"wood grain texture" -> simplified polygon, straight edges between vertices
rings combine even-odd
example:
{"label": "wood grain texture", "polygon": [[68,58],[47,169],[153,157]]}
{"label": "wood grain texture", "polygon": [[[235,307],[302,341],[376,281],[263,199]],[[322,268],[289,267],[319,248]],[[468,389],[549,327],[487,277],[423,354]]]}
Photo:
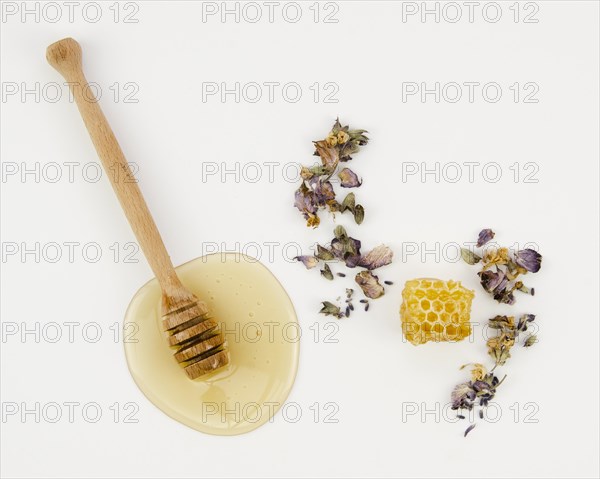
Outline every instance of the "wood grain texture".
{"label": "wood grain texture", "polygon": [[[194,379],[228,363],[228,354],[222,354],[223,338],[215,322],[207,324],[202,328],[197,327],[200,319],[205,319],[208,312],[207,306],[183,286],[176,273],[164,244],[139,187],[113,132],[89,86],[82,69],[82,51],[80,46],[73,38],[66,38],[47,47],[46,59],[67,81],[89,134],[104,168],[140,246],[160,285],[162,292],[162,311],[165,330],[174,330],[179,336],[187,341],[196,340],[196,348],[176,356],[190,378]],[[200,336],[210,324],[213,335],[208,339]],[[210,349],[220,349],[212,356],[204,357]],[[180,341],[169,341],[172,346],[178,345]],[[204,341],[210,341],[203,348],[200,344]],[[201,351],[196,358],[191,352]],[[194,368],[184,362],[191,361]],[[191,329],[187,334],[183,334],[187,329]]]}

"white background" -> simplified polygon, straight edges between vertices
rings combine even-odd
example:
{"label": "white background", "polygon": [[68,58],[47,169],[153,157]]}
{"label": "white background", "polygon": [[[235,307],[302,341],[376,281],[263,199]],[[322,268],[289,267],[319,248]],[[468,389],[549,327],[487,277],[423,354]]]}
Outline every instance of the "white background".
{"label": "white background", "polygon": [[[40,10],[41,17],[3,16],[1,26],[2,124],[2,244],[29,248],[61,243],[63,257],[53,264],[47,255],[5,256],[2,263],[2,403],[28,408],[58,402],[64,417],[52,424],[48,414],[4,415],[2,423],[2,475],[6,477],[214,477],[219,476],[598,477],[598,5],[595,1],[518,4],[519,21],[515,23],[513,2],[500,2],[502,17],[493,24],[494,11],[476,7],[472,23],[461,1],[462,19],[452,24],[455,12],[439,4],[441,18],[401,15],[410,6],[401,2],[337,2],[337,11],[320,4],[317,23],[310,3],[302,3],[302,18],[294,24],[277,9],[271,24],[265,4],[261,21],[253,23],[250,9],[236,23],[234,15],[202,17],[202,2],[138,2],[133,24],[122,21],[127,9],[102,2],[100,21],[79,1],[72,23],[62,2],[62,20],[52,24],[56,11]],[[101,104],[129,160],[139,165],[138,179],[176,265],[205,253],[214,243],[259,256],[282,282],[294,302],[303,331],[299,372],[289,400],[301,408],[303,417],[295,424],[279,413],[272,422],[247,435],[228,437],[205,436],[170,419],[146,400],[129,376],[121,341],[114,341],[112,326],[121,321],[131,296],[152,274],[139,251],[136,264],[123,262],[124,244],[135,241],[105,177],[93,184],[82,176],[83,165],[98,161],[76,108],[63,88],[60,101],[45,85],[64,80],[45,62],[45,46],[68,35],[82,43],[86,76],[102,86]],[[338,322],[317,315],[320,300],[332,300],[352,284],[351,277],[329,283],[283,257],[286,243],[303,247],[330,239],[333,222],[325,218],[319,230],[309,230],[292,204],[296,184],[283,178],[285,165],[313,162],[311,141],[324,137],[338,114],[344,124],[369,130],[372,141],[351,162],[365,182],[356,193],[367,214],[359,228],[345,216],[336,218],[368,249],[384,241],[395,250],[395,262],[379,275],[396,282],[370,310]],[[479,324],[495,314],[536,313],[540,342],[530,349],[518,348],[504,370],[509,376],[496,395],[498,421],[484,421],[464,440],[465,422],[455,423],[445,408],[452,387],[467,375],[457,367],[471,361],[488,361],[480,325],[471,341],[415,347],[402,340],[398,311],[402,284],[408,279],[425,276],[457,279],[476,291],[472,319]],[[541,272],[526,279],[538,291],[534,298],[519,295],[515,306],[499,306],[481,291],[474,269],[458,261],[445,245],[474,240],[481,227],[493,227],[501,244],[534,242],[545,257]],[[276,90],[273,102],[202,96],[202,83],[299,83],[303,97],[294,104]],[[465,86],[460,102],[415,95],[402,101],[403,82],[434,83],[495,82],[502,88],[502,98],[493,104],[477,89],[471,103]],[[462,178],[453,184],[454,174],[401,177],[410,162],[430,168],[454,162],[463,165]],[[103,256],[96,264],[84,259],[78,248],[71,263],[64,242],[99,243]],[[104,416],[90,424],[78,408],[71,423],[64,402],[98,403]],[[315,102],[311,84],[337,83],[336,103]],[[137,84],[136,104],[114,99],[114,82]],[[203,163],[242,169],[240,178],[203,175]],[[82,327],[96,322],[104,335],[96,344],[82,337]],[[245,164],[275,162],[272,182],[264,165],[259,182]],[[46,322],[59,323],[64,337],[54,344],[42,329]],[[503,176],[494,183],[481,169],[495,161]],[[524,103],[524,83],[537,84],[536,103]],[[537,164],[536,183],[524,182],[525,163]],[[139,405],[134,424],[123,421],[128,402]],[[335,423],[324,422],[325,403],[336,403]],[[53,161],[61,165],[62,178],[53,184],[54,173],[42,168]],[[73,343],[66,339],[68,322],[78,322]],[[471,183],[464,162],[480,163]],[[328,322],[338,343],[323,342]],[[25,327],[41,330],[40,337],[20,334]],[[521,95],[516,103],[510,86],[519,81]],[[41,178],[20,173],[37,165]],[[76,162],[72,183],[64,162]],[[535,11],[536,23],[524,23],[524,14]],[[522,172],[517,182],[510,167],[517,162]],[[42,94],[21,96],[22,88],[36,89]],[[323,15],[333,12],[337,23],[325,23]],[[20,89],[15,95],[3,95],[15,85]],[[437,248],[447,254],[420,254]],[[122,256],[114,261],[113,243]],[[269,258],[268,242],[277,242]],[[114,402],[121,414],[115,423]],[[17,175],[4,174],[16,165]]]}

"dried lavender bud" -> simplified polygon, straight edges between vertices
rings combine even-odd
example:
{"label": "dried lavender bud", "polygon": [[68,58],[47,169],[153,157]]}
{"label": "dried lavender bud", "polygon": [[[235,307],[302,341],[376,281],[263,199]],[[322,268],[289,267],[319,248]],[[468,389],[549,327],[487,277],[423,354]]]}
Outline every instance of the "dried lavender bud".
{"label": "dried lavender bud", "polygon": [[387,280],[383,282],[385,283],[383,284],[389,285],[393,285],[393,282],[388,280]]}
{"label": "dried lavender bud", "polygon": [[347,276],[343,273],[339,272],[335,274],[339,277],[345,277]]}
{"label": "dried lavender bud", "polygon": [[481,247],[487,243],[492,239],[494,238],[495,234],[491,229],[483,229],[479,234],[477,243],[477,247]]}
{"label": "dried lavender bud", "polygon": [[366,303],[365,304],[369,302],[369,301],[365,299],[362,299],[358,302],[362,303]]}
{"label": "dried lavender bud", "polygon": [[461,256],[464,261],[468,264],[472,265],[476,264],[480,262],[482,258],[473,252],[468,249],[465,248],[461,248]]}
{"label": "dried lavender bud", "polygon": [[328,264],[326,263],[325,262],[324,268],[320,272],[323,277],[329,280],[333,280],[334,278],[331,270]]}
{"label": "dried lavender bud", "polygon": [[311,269],[318,265],[319,261],[316,257],[308,255],[304,256],[298,256],[294,258],[296,260],[302,262],[307,269]]}
{"label": "dried lavender bud", "polygon": [[370,305],[368,302],[365,306],[364,310],[365,312],[369,311]]}
{"label": "dried lavender bud", "polygon": [[346,294],[348,298],[351,298],[354,292],[354,289],[348,288],[346,288]]}
{"label": "dried lavender bud", "polygon": [[535,289],[526,287],[522,282],[518,282],[516,285],[516,289],[526,294],[530,294],[532,296],[536,295],[535,294]]}
{"label": "dried lavender bud", "polygon": [[472,424],[465,430],[464,435],[465,438],[469,433],[470,432],[475,428],[476,424]]}
{"label": "dried lavender bud", "polygon": [[348,307],[349,307],[351,311],[354,311],[354,307],[352,303],[348,303]]}
{"label": "dried lavender bud", "polygon": [[350,316],[350,308],[348,305],[345,310],[345,316],[348,317]]}
{"label": "dried lavender bud", "polygon": [[535,273],[539,271],[541,267],[542,257],[538,252],[532,249],[527,249],[519,251],[515,254],[515,263],[530,272]]}
{"label": "dried lavender bud", "polygon": [[479,411],[479,418],[482,419],[483,419],[484,416],[483,411],[481,408]]}

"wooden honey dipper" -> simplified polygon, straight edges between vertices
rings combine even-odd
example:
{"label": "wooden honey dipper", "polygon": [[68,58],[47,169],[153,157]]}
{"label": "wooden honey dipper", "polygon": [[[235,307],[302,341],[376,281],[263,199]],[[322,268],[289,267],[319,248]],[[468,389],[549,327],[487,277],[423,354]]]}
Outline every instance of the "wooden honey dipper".
{"label": "wooden honey dipper", "polygon": [[91,92],[82,69],[82,53],[80,45],[73,38],[66,38],[48,46],[46,54],[47,60],[68,82],[79,110],[105,171],[117,170],[123,174],[109,175],[111,183],[143,252],[155,275],[162,291],[162,325],[168,336],[169,346],[178,348],[173,356],[183,368],[190,379],[195,379],[229,363],[229,358],[222,334],[216,322],[208,317],[208,306],[182,285],[172,264],[155,223],[121,149],[96,99]]}

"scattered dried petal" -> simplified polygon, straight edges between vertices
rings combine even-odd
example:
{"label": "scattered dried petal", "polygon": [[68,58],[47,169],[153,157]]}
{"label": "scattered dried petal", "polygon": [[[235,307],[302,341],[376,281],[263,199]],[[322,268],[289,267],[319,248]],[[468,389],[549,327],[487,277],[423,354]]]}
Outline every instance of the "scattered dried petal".
{"label": "scattered dried petal", "polygon": [[320,157],[323,165],[330,171],[334,171],[338,163],[339,159],[339,153],[337,148],[335,146],[337,145],[331,145],[327,140],[323,140],[314,142],[316,150],[316,154]]}
{"label": "scattered dried petal", "polygon": [[370,271],[366,270],[367,271],[362,271],[356,275],[355,279],[356,283],[360,286],[364,293],[368,298],[375,299],[381,297],[385,292],[384,288],[379,284],[377,276],[373,275]]}
{"label": "scattered dried petal", "polygon": [[469,433],[470,432],[476,427],[476,424],[473,423],[466,429],[464,433],[464,437],[466,437]]}
{"label": "scattered dried petal", "polygon": [[323,306],[319,312],[319,313],[323,314],[327,316],[330,315],[335,316],[339,318],[342,317],[342,314],[339,307],[328,301],[323,301],[322,304]]}
{"label": "scattered dried petal", "polygon": [[340,209],[343,213],[345,210],[349,210],[353,213],[354,213],[355,207],[355,194],[352,192],[345,196]]}
{"label": "scattered dried petal", "polygon": [[321,245],[317,244],[317,253],[314,255],[319,259],[325,261],[329,261],[335,259],[335,257],[333,253],[329,250]]}
{"label": "scattered dried petal", "polygon": [[470,250],[465,248],[461,248],[461,256],[464,261],[469,264],[472,265],[476,264],[480,262],[482,258]]}
{"label": "scattered dried petal", "polygon": [[481,247],[487,243],[492,239],[494,238],[495,234],[491,229],[483,229],[479,234],[477,243],[477,247]]}
{"label": "scattered dried petal", "polygon": [[311,269],[318,265],[319,261],[316,257],[308,255],[303,255],[305,256],[298,256],[294,258],[296,260],[302,262],[307,269]]}
{"label": "scattered dried petal", "polygon": [[362,224],[365,215],[363,206],[359,204],[358,206],[357,204],[354,210],[354,217],[356,224]]}
{"label": "scattered dried petal", "polygon": [[375,269],[392,263],[393,253],[391,249],[387,246],[383,245],[379,245],[372,250],[366,254],[361,256],[359,261],[358,266],[364,267],[370,270],[374,270]]}
{"label": "scattered dried petal", "polygon": [[358,187],[363,183],[359,179],[357,175],[352,170],[348,168],[344,168],[337,174],[340,179],[340,186],[346,188],[351,188]]}
{"label": "scattered dried petal", "polygon": [[326,263],[325,262],[324,268],[320,272],[323,277],[329,280],[333,280],[334,278],[331,270],[328,264]]}
{"label": "scattered dried petal", "polygon": [[504,289],[508,282],[508,280],[503,272],[499,270],[496,272],[490,270],[486,270],[479,273],[481,284],[486,291],[490,293],[500,292],[504,291]]}
{"label": "scattered dried petal", "polygon": [[542,257],[538,252],[532,249],[519,250],[515,255],[515,262],[520,266],[530,272],[535,273],[539,271],[541,267]]}
{"label": "scattered dried petal", "polygon": [[530,347],[537,342],[538,342],[537,336],[533,334],[526,339],[523,345],[525,347]]}
{"label": "scattered dried petal", "polygon": [[472,387],[471,383],[467,382],[456,385],[451,394],[451,400],[452,404],[451,408],[454,410],[461,409],[466,409],[470,410],[473,406],[473,402],[476,398],[476,394]]}

